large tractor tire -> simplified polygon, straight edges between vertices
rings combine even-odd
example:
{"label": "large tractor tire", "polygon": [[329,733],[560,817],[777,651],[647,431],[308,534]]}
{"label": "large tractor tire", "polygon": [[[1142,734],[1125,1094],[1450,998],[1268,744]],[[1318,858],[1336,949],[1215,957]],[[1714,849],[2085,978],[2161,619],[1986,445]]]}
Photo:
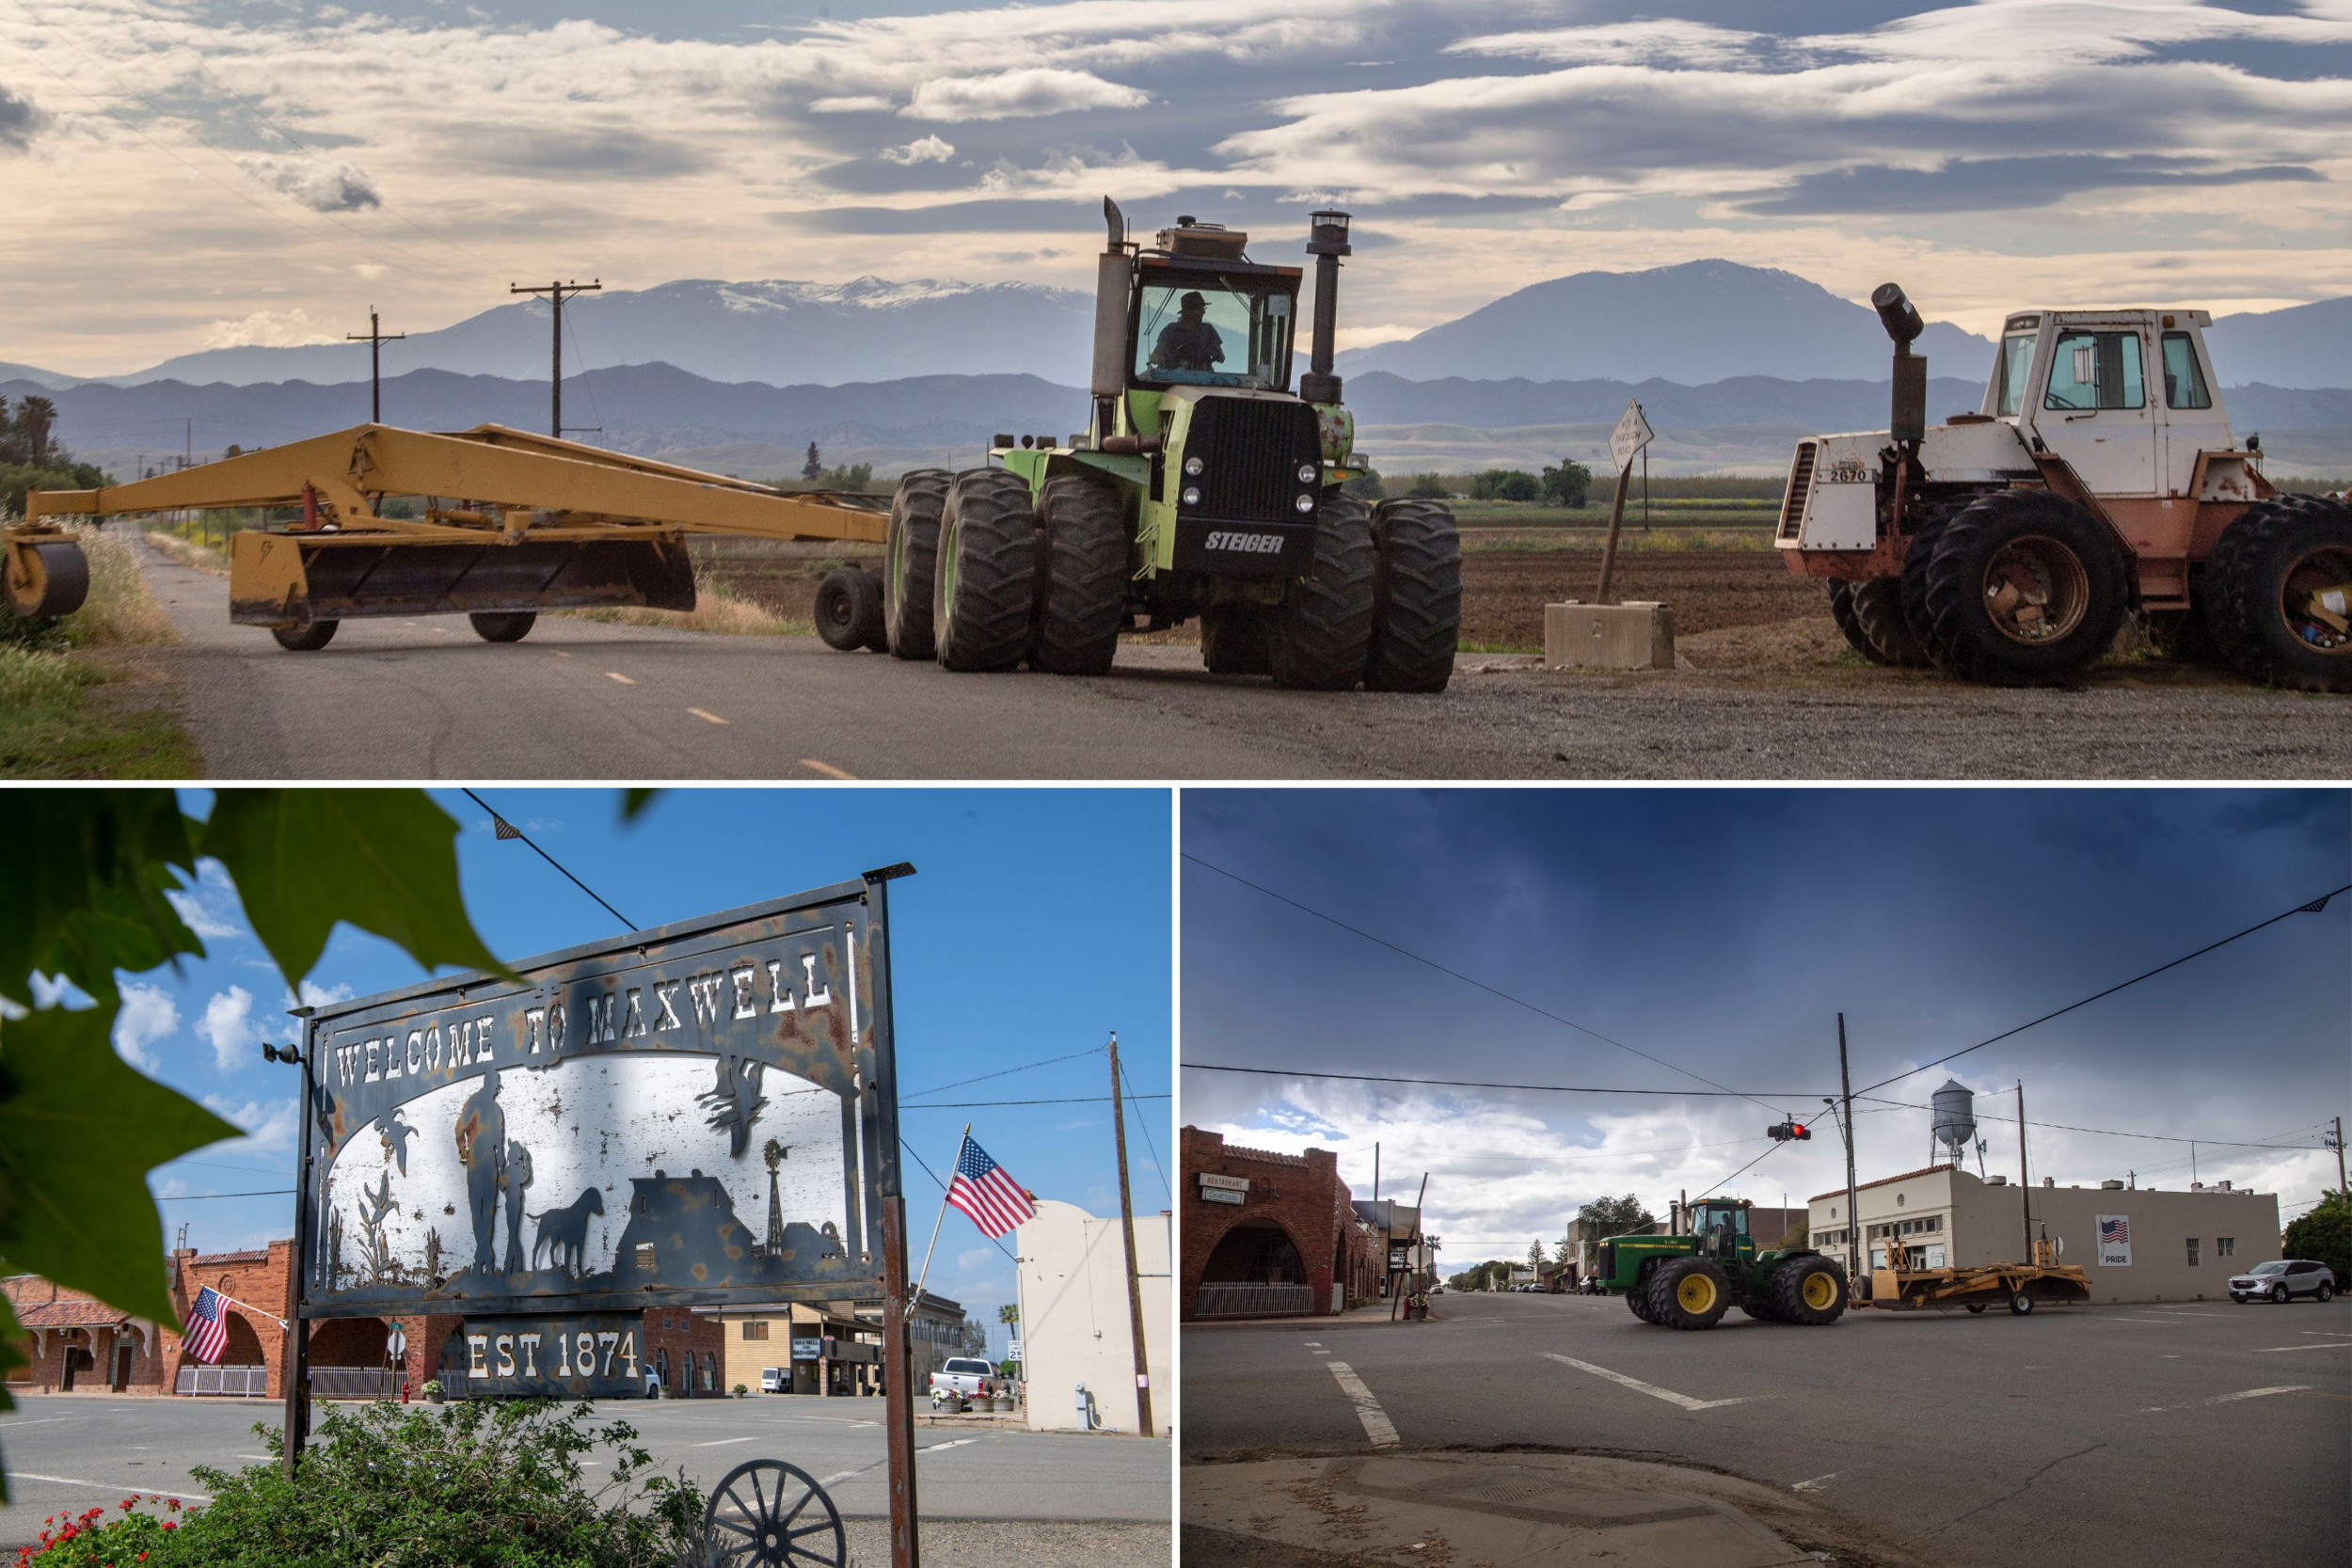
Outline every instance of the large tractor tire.
{"label": "large tractor tire", "polygon": [[1851,608],[1851,594],[1855,584],[1845,579],[1831,579],[1828,584],[1828,594],[1833,621],[1851,649],[1871,662],[1880,662],[1875,651],[1862,633]]}
{"label": "large tractor tire", "polygon": [[1930,662],[1926,646],[1915,636],[1903,610],[1900,578],[1887,578],[1854,584],[1850,607],[1873,662],[1899,668],[1925,668]]}
{"label": "large tractor tire", "polygon": [[1641,1279],[1626,1291],[1627,1305],[1634,1316],[1645,1323],[1652,1322],[1648,1308],[1650,1279]]}
{"label": "large tractor tire", "polygon": [[1905,626],[1931,665],[1938,662],[1931,635],[1931,617],[1927,603],[1928,572],[1941,531],[1964,503],[1945,503],[1929,511],[1910,538],[1898,581],[1898,599]]}
{"label": "large tractor tire", "polygon": [[1723,1269],[1708,1259],[1692,1257],[1673,1259],[1660,1267],[1651,1281],[1647,1305],[1651,1322],[1686,1331],[1713,1328],[1735,1298]]}
{"label": "large tractor tire", "polygon": [[1201,611],[1201,646],[1204,667],[1213,674],[1266,675],[1269,672],[1272,607],[1250,602],[1227,602],[1210,605]]}
{"label": "large tractor tire", "polygon": [[1742,1298],[1738,1304],[1740,1311],[1751,1319],[1765,1322],[1784,1322],[1773,1301],[1768,1295],[1760,1298]]}
{"label": "large tractor tire", "polygon": [[1369,507],[1359,499],[1335,492],[1326,495],[1319,514],[1315,558],[1310,576],[1293,584],[1272,620],[1269,641],[1269,669],[1279,686],[1299,689],[1349,690],[1363,678],[1372,642],[1376,563]]}
{"label": "large tractor tire", "polygon": [[1125,596],[1129,575],[1129,538],[1123,503],[1117,486],[1091,476],[1065,475],[1048,480],[1038,505],[1045,535],[1035,661],[1039,669],[1062,674],[1101,675],[1111,670],[1125,615]]}
{"label": "large tractor tire", "polygon": [[335,618],[303,623],[295,626],[272,628],[272,635],[281,647],[291,651],[316,651],[324,648],[333,640],[340,624]]}
{"label": "large tractor tire", "polygon": [[844,566],[828,573],[818,585],[814,610],[818,631],[827,645],[841,652],[887,647],[882,583],[873,573],[861,566]]}
{"label": "large tractor tire", "polygon": [[5,547],[5,604],[11,612],[26,618],[54,620],[79,610],[87,597],[89,579],[88,562],[80,545],[72,539],[45,539]]}
{"label": "large tractor tire", "polygon": [[2352,689],[2352,505],[2316,496],[2279,496],[2253,504],[2225,530],[2207,564],[2205,586],[2211,629],[2225,657],[2247,676],[2294,689],[2342,692]]}
{"label": "large tractor tire", "polygon": [[2128,562],[2109,530],[2082,507],[2043,490],[2007,489],[1979,496],[1940,530],[1925,571],[1930,651],[1939,665],[1974,681],[2015,685],[2064,679],[2077,674],[2106,653],[2131,606]]}
{"label": "large tractor tire", "polygon": [[1834,1323],[1842,1315],[1848,1301],[1848,1280],[1843,1267],[1830,1258],[1815,1256],[1792,1259],[1780,1265],[1772,1275],[1766,1291],[1781,1322],[1818,1327]]}
{"label": "large tractor tire", "polygon": [[896,486],[886,531],[883,598],[887,652],[900,659],[929,659],[934,657],[933,591],[938,536],[952,476],[944,469],[919,469],[904,474]]}
{"label": "large tractor tire", "polygon": [[495,643],[510,643],[521,641],[535,626],[536,611],[511,611],[507,612],[471,612],[469,617],[472,628],[483,641]]}
{"label": "large tractor tire", "polygon": [[932,615],[938,662],[945,668],[961,672],[1009,671],[1029,654],[1034,644],[1038,522],[1027,481],[1007,469],[988,467],[960,473],[949,489],[938,537]]}
{"label": "large tractor tire", "polygon": [[1383,501],[1373,511],[1372,531],[1375,560],[1373,635],[1365,679],[1367,689],[1404,692],[1441,692],[1449,682],[1459,640],[1461,592],[1461,550],[1454,520],[1448,507],[1434,500],[1407,499]]}

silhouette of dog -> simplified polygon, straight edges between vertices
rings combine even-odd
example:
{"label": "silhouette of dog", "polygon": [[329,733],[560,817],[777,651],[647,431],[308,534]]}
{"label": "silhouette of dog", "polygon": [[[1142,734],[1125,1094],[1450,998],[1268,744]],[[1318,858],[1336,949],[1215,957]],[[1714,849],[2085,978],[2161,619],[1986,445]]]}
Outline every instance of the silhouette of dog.
{"label": "silhouette of dog", "polygon": [[551,1252],[553,1265],[576,1275],[584,1272],[585,1229],[590,1216],[604,1214],[600,1191],[593,1186],[567,1206],[531,1215],[536,1227],[532,1254],[532,1268],[540,1268],[542,1252]]}

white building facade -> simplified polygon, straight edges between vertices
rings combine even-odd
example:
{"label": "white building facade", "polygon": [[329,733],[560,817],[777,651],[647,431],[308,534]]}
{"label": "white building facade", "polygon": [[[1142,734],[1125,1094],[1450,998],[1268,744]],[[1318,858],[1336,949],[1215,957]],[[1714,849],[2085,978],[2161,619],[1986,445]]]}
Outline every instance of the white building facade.
{"label": "white building facade", "polygon": [[2029,1259],[2027,1212],[2032,1240],[2049,1239],[2060,1262],[2084,1269],[2093,1304],[2224,1299],[2230,1275],[2281,1255],[2277,1196],[2218,1186],[2163,1190],[2111,1181],[2089,1185],[2039,1183],[2024,1191],[1998,1176],[1987,1180],[1953,1167],[1935,1166],[1866,1183],[1857,1190],[1859,1216],[1849,1214],[1843,1188],[1816,1196],[1808,1204],[1812,1245],[1843,1260],[1851,1245],[1862,1271],[1886,1266],[1890,1249],[1899,1247],[1907,1268],[1955,1268]]}
{"label": "white building facade", "polygon": [[[1099,1218],[1065,1202],[1039,1200],[1036,1216],[1018,1227],[1022,1357],[1029,1427],[1033,1430],[1085,1430],[1091,1420],[1095,1430],[1139,1432],[1131,1315],[1120,1223],[1117,1217]],[[1172,1253],[1170,1216],[1166,1212],[1134,1220],[1136,1267],[1142,1304],[1154,1433],[1168,1434],[1174,1416]]]}

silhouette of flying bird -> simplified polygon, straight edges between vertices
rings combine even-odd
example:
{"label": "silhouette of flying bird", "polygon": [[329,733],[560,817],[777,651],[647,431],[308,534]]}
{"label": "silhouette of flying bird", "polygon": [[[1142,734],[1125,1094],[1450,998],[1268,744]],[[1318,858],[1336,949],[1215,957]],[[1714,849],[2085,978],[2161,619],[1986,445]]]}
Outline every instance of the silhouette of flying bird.
{"label": "silhouette of flying bird", "polygon": [[767,1102],[759,1091],[765,1064],[742,1056],[723,1055],[719,1059],[715,1086],[696,1098],[709,1109],[707,1126],[730,1132],[730,1156],[739,1158],[747,1147],[750,1131]]}

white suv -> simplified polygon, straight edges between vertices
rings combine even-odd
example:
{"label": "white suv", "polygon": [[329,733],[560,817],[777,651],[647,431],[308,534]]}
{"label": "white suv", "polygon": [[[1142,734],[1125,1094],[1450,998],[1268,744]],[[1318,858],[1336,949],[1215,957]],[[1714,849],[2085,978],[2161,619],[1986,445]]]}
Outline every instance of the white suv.
{"label": "white suv", "polygon": [[2283,1306],[2295,1296],[2307,1295],[2322,1303],[2328,1301],[2336,1293],[2333,1274],[2327,1264],[2309,1260],[2276,1260],[2259,1264],[2247,1273],[2233,1276],[2227,1284],[2232,1299],[2241,1305],[2259,1296]]}

